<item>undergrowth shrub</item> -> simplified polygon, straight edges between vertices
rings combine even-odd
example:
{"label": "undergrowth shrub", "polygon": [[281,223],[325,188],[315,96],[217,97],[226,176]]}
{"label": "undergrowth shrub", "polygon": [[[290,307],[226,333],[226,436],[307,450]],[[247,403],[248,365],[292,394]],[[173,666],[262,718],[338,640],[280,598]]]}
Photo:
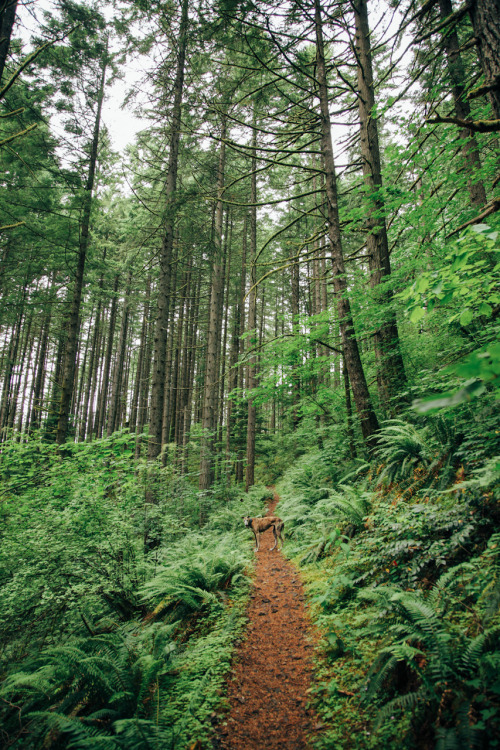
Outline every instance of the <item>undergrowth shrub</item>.
{"label": "undergrowth shrub", "polygon": [[[500,617],[492,624],[470,623],[467,630],[463,630],[464,618],[456,611],[456,618],[448,616],[453,607],[462,604],[471,581],[470,575],[477,566],[466,564],[453,569],[443,576],[425,599],[422,594],[388,589],[370,589],[358,595],[376,604],[377,615],[368,629],[384,636],[385,645],[380,651],[369,673],[365,699],[369,701],[382,694],[383,706],[377,717],[377,726],[398,710],[412,710],[416,727],[421,732],[426,723],[434,734],[436,748],[494,747],[497,741],[500,716],[500,688],[498,681],[500,662]],[[460,600],[448,592],[447,585],[456,586],[457,579],[462,590]],[[401,685],[401,665],[407,668],[405,684]],[[394,678],[400,683],[394,691]],[[483,579],[482,584],[488,588],[490,584]]]}
{"label": "undergrowth shrub", "polygon": [[368,750],[389,749],[496,747],[500,709],[500,691],[498,686],[500,582],[498,572],[498,489],[500,472],[495,452],[476,453],[466,462],[462,447],[480,428],[475,420],[468,426],[468,406],[462,406],[454,423],[442,417],[428,418],[424,427],[399,420],[390,422],[382,430],[378,450],[371,464],[352,463],[345,474],[322,470],[321,452],[316,449],[298,458],[277,487],[281,495],[280,512],[288,527],[288,540],[284,551],[301,565],[314,606],[315,619],[323,634],[323,656],[313,689],[314,701],[326,728],[314,741],[319,750],[347,745]]}
{"label": "undergrowth shrub", "polygon": [[[159,742],[171,745],[172,731],[161,719],[160,701],[165,699],[160,690],[160,678],[170,667],[171,658],[176,648],[167,627],[145,633],[140,631],[75,640],[69,645],[46,649],[36,658],[23,664],[23,670],[8,677],[1,688],[0,695],[9,707],[3,711],[2,724],[6,746],[17,748],[60,747],[144,748],[157,747]],[[157,720],[152,719],[151,707],[157,707]]]}
{"label": "undergrowth shrub", "polygon": [[[3,443],[0,468],[4,479],[0,534],[0,745],[17,749],[112,748],[184,748],[194,736],[209,742],[213,731],[210,717],[218,703],[234,645],[242,629],[252,561],[252,542],[240,518],[249,510],[257,516],[274,494],[266,486],[255,486],[240,503],[241,489],[218,484],[208,494],[199,492],[188,476],[178,476],[172,469],[133,460],[134,442],[126,432],[89,444],[68,444],[63,454],[46,445]],[[155,503],[145,503],[146,488],[154,491]],[[23,485],[19,479],[31,464],[34,468]],[[155,544],[145,545],[145,530]]]}
{"label": "undergrowth shrub", "polygon": [[249,561],[243,545],[235,545],[235,538],[233,534],[225,535],[214,544],[201,535],[190,534],[189,539],[189,547],[185,548],[180,558],[178,547],[172,555],[166,551],[164,563],[159,565],[155,576],[141,587],[140,591],[143,601],[155,606],[153,615],[156,619],[167,617],[171,620],[185,620],[193,613],[219,605],[226,595],[225,591],[238,582],[244,580],[243,572]]}

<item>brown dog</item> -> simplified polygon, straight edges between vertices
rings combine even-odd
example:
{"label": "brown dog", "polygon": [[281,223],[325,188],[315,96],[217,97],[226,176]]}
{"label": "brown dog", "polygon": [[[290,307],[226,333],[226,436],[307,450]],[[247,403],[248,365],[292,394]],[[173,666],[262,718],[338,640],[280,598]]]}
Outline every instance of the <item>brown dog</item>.
{"label": "brown dog", "polygon": [[281,546],[283,546],[283,538],[281,534],[284,528],[284,522],[276,516],[270,516],[253,518],[251,517],[243,516],[244,524],[247,527],[251,528],[254,534],[256,545],[255,551],[258,551],[260,547],[260,534],[270,528],[272,528],[274,536],[275,542],[274,546],[270,548],[270,552],[277,547],[278,539],[281,541]]}

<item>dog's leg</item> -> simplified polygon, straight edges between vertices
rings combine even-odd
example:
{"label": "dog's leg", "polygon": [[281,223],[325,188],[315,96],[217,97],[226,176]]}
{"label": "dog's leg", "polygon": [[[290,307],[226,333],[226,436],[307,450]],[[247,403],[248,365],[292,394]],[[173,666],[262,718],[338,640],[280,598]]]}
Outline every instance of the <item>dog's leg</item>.
{"label": "dog's leg", "polygon": [[277,535],[276,526],[274,525],[273,524],[272,528],[275,542],[273,547],[270,548],[270,551],[272,551],[276,548],[277,544]]}
{"label": "dog's leg", "polygon": [[253,530],[254,532],[255,541],[256,545],[255,550],[256,552],[259,551],[259,539],[260,535],[258,531]]}
{"label": "dog's leg", "polygon": [[278,538],[281,542],[281,550],[283,547],[284,541],[281,533],[284,528],[284,524],[282,523],[278,525],[277,532]]}

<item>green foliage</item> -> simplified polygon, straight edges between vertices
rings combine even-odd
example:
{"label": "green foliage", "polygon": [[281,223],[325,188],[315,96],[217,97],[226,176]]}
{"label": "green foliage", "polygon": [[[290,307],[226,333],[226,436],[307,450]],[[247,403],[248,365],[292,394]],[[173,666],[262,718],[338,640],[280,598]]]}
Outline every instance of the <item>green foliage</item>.
{"label": "green foliage", "polygon": [[392,420],[381,429],[377,436],[377,456],[385,465],[379,479],[386,478],[391,482],[410,478],[416,469],[421,468],[426,469],[430,463],[434,448],[422,431],[401,420]]}
{"label": "green foliage", "polygon": [[495,747],[500,707],[497,674],[500,654],[498,609],[500,585],[496,458],[498,421],[488,400],[476,412],[463,405],[434,417],[420,418],[421,425],[393,419],[382,428],[376,454],[371,464],[359,462],[341,479],[342,457],[335,461],[327,449],[307,452],[289,469],[278,488],[289,534],[285,552],[299,561],[314,605],[313,614],[323,636],[323,650],[313,689],[313,702],[325,727],[314,743],[320,750],[343,745],[355,737],[354,747],[377,750],[381,747],[414,750],[420,747]]}
{"label": "green foliage", "polygon": [[[165,700],[160,691],[161,679],[171,666],[171,659],[176,647],[169,630],[165,628],[151,632],[132,631],[74,641],[70,644],[44,650],[36,659],[23,664],[23,671],[10,675],[4,682],[0,693],[9,706],[3,717],[3,728],[9,738],[9,746],[34,748],[52,745],[84,748],[96,746],[114,748],[154,748],[159,742],[172,743],[172,732],[161,718],[161,699]],[[156,712],[156,722],[149,717]]]}
{"label": "green foliage", "polygon": [[500,283],[500,246],[498,242],[498,233],[485,224],[476,224],[463,233],[442,258],[442,265],[438,270],[420,273],[413,285],[400,294],[401,298],[406,300],[411,322],[418,323],[424,316],[426,311],[430,313],[436,306],[442,306],[452,313],[448,318],[448,324],[458,319],[461,326],[466,327],[476,320],[491,318],[494,307],[500,303],[500,295],[498,291]]}
{"label": "green foliage", "polygon": [[[377,723],[381,723],[395,711],[412,709],[416,721],[431,723],[435,731],[436,748],[456,747],[471,748],[482,744],[484,736],[494,739],[498,713],[498,669],[500,665],[500,625],[484,629],[478,635],[468,636],[458,630],[456,624],[442,619],[450,604],[444,584],[439,581],[427,601],[420,595],[404,592],[382,592],[382,614],[373,628],[384,634],[389,644],[380,650],[379,655],[369,674],[366,700],[372,700],[378,694],[390,695],[392,674],[403,664],[408,668],[407,685],[415,684],[417,689],[411,690],[387,701],[379,713]],[[377,590],[372,589],[367,592],[372,600],[380,595]],[[446,574],[447,582],[457,573],[456,569]]]}
{"label": "green foliage", "polygon": [[218,608],[226,595],[226,590],[242,579],[247,560],[245,553],[235,548],[235,533],[219,536],[215,545],[203,535],[189,534],[190,547],[184,551],[183,558],[179,560],[177,546],[174,555],[165,555],[164,562],[157,567],[155,576],[141,587],[141,593],[143,600],[149,603],[156,603],[155,616],[167,617],[171,620],[186,619],[192,614],[207,609]]}
{"label": "green foliage", "polygon": [[[212,730],[211,715],[218,704],[233,645],[244,624],[244,607],[248,590],[247,570],[252,561],[251,542],[240,518],[245,512],[260,513],[271,492],[263,486],[255,486],[243,506],[238,492],[215,488],[208,499],[170,469],[151,468],[133,459],[134,442],[125,431],[89,444],[68,444],[63,453],[35,439],[26,443],[4,442],[0,467],[3,477],[0,626],[2,643],[0,720],[6,745],[18,748],[149,748],[186,746],[193,737],[210,738]],[[156,484],[158,503],[153,506],[143,502],[149,481]],[[144,545],[145,528],[155,530],[155,546],[149,552]]]}

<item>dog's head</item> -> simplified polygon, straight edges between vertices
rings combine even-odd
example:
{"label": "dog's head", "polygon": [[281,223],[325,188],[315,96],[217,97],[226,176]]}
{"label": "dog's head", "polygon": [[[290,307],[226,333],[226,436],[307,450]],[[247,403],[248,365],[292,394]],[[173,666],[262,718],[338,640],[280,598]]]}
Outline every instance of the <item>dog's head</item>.
{"label": "dog's head", "polygon": [[250,526],[253,519],[252,518],[247,516],[243,516],[244,525],[247,527],[249,527]]}

